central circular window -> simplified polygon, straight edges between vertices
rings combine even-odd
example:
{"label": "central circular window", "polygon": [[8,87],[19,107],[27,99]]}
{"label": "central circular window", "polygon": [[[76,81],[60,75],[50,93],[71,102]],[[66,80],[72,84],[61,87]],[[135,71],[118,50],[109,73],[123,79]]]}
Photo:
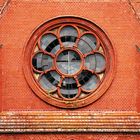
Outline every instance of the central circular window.
{"label": "central circular window", "polygon": [[37,95],[46,102],[51,104],[55,106],[66,108],[75,108],[85,106],[93,102],[103,95],[111,83],[114,73],[114,54],[112,46],[109,40],[103,31],[93,23],[89,21],[85,20],[81,18],[71,17],[63,17],[61,18],[57,18],[53,20],[47,22],[40,26],[32,35],[27,44],[24,55],[24,71],[26,79],[30,86]]}
{"label": "central circular window", "polygon": [[57,58],[56,57],[56,62],[58,69],[60,72],[61,73],[66,75],[69,76],[76,74],[80,69],[81,65],[81,58],[80,56],[76,51],[72,50],[65,50],[60,53],[59,54]]}

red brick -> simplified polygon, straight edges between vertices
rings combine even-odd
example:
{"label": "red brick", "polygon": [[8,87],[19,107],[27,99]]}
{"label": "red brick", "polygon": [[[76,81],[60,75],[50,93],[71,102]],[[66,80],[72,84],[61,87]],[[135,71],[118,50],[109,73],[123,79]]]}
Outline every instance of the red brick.
{"label": "red brick", "polygon": [[[42,23],[54,17],[65,15],[73,15],[89,19],[95,23],[104,30],[110,39],[112,43],[115,50],[116,58],[116,74],[114,80],[112,84],[106,93],[98,100],[94,103],[86,107],[78,109],[76,110],[99,110],[104,111],[109,110],[128,111],[126,110],[135,111],[140,111],[140,83],[139,81],[140,77],[140,73],[139,52],[136,50],[135,45],[140,46],[140,25],[127,1],[115,0],[94,0],[76,0],[75,2],[72,0],[50,0],[46,1],[36,0],[12,0],[6,10],[2,16],[1,20],[0,37],[0,41],[3,45],[3,48],[0,48],[1,52],[1,58],[0,63],[2,67],[1,81],[2,83],[0,101],[0,107],[2,111],[15,110],[62,110],[47,104],[38,98],[29,87],[24,77],[22,70],[23,50],[26,42],[35,28]],[[96,135],[86,134],[88,135],[83,135],[83,139],[101,139],[130,139],[130,136],[106,135]],[[49,134],[47,139],[60,139],[66,137],[68,140],[73,139],[81,139],[81,135],[53,135]],[[24,137],[21,135],[15,135],[17,136],[8,135],[7,137],[3,136],[0,136],[0,139],[21,139]],[[37,139],[46,139],[45,134],[44,136],[40,135],[24,135],[27,139],[35,139],[34,136]],[[138,138],[138,136],[133,136],[134,138]]]}

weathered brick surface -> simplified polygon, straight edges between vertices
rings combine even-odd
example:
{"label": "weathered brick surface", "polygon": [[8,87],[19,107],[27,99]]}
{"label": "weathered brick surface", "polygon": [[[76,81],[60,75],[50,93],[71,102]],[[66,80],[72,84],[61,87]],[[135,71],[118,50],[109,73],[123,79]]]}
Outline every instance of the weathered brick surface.
{"label": "weathered brick surface", "polygon": [[[91,105],[77,110],[113,110],[124,111],[128,110],[135,111],[140,111],[140,81],[139,83],[140,75],[140,66],[139,59],[140,53],[136,50],[135,45],[140,46],[140,23],[132,9],[129,3],[125,0],[97,0],[91,1],[93,0],[76,0],[75,2],[72,0],[47,0],[12,0],[3,14],[0,20],[0,44],[3,44],[3,48],[0,48],[1,54],[0,58],[1,71],[2,69],[1,79],[2,83],[0,101],[0,108],[2,111],[15,110],[61,110],[45,103],[36,96],[29,87],[26,82],[23,73],[22,69],[23,59],[23,49],[27,40],[30,36],[33,30],[39,25],[45,21],[57,16],[67,15],[71,15],[83,17],[89,19],[95,23],[104,30],[110,39],[112,43],[116,53],[116,74],[114,80],[112,84],[106,93],[97,101]],[[137,136],[110,135],[84,135],[55,135],[49,134],[47,138],[45,136],[35,135],[15,135],[17,136],[8,135],[8,137],[2,136],[1,135],[0,139],[4,140],[5,139],[27,139],[35,139],[61,139],[61,138],[70,140],[71,139],[102,139],[131,139],[133,136],[134,140]],[[139,14],[139,3],[135,3],[133,0],[134,7],[136,8],[137,14]]]}
{"label": "weathered brick surface", "polygon": [[132,3],[131,3],[134,9],[134,11],[138,19],[140,20],[140,2],[134,2]]}
{"label": "weathered brick surface", "polygon": [[[22,54],[25,43],[29,37],[34,28],[43,22],[53,17],[64,15],[74,15],[81,16],[87,18],[91,20],[101,27],[107,34],[111,40],[115,49],[116,53],[117,63],[116,76],[112,85],[104,96],[97,101],[93,104],[87,107],[83,108],[84,110],[88,109],[101,110],[103,109],[108,110],[136,110],[135,104],[137,92],[137,72],[135,71],[136,61],[136,55],[135,46],[138,42],[139,34],[138,36],[139,25],[131,9],[127,3],[89,3],[80,2],[78,3],[52,2],[40,3],[36,4],[36,2],[20,2],[14,1],[10,3],[8,10],[4,15],[1,20],[1,40],[4,45],[3,50],[3,81],[3,92],[2,96],[3,104],[2,106],[3,110],[22,109],[42,109],[57,110],[57,108],[52,107],[43,102],[33,94],[31,90],[28,86],[24,78],[22,71],[22,60],[23,54]],[[84,7],[79,11],[77,11],[77,7]],[[34,105],[33,100],[37,103]]]}
{"label": "weathered brick surface", "polygon": [[5,0],[0,0],[0,6],[2,6],[4,4]]}
{"label": "weathered brick surface", "polygon": [[135,139],[139,140],[139,139],[138,135],[131,135],[115,134],[103,134],[105,135],[99,134],[72,134],[68,133],[69,134],[47,134],[41,135],[43,134],[37,135],[38,134],[32,135],[34,134],[27,135],[23,134],[25,135],[11,135],[11,134],[4,136],[6,135],[0,136],[0,138],[3,140],[63,140],[61,139],[68,140],[137,140]]}

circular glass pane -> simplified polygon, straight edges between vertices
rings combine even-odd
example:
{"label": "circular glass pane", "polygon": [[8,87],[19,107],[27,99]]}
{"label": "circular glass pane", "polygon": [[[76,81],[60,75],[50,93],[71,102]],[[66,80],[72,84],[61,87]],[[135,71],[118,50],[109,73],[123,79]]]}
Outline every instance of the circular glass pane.
{"label": "circular glass pane", "polygon": [[85,72],[85,70],[81,72],[78,76],[78,80],[81,85],[87,84],[85,83],[88,82],[92,75],[92,73],[86,70]]}
{"label": "circular glass pane", "polygon": [[48,52],[50,52],[54,54],[60,49],[60,45],[58,39],[56,38],[57,37],[52,34],[46,34],[42,36],[40,43],[40,47],[44,50]]}
{"label": "circular glass pane", "polygon": [[85,65],[87,68],[88,69],[95,70],[96,66],[96,62],[95,55],[88,55],[85,59]]}
{"label": "circular glass pane", "polygon": [[60,34],[61,40],[65,48],[66,47],[73,47],[77,38],[78,34],[77,30],[73,27],[71,26],[66,26],[62,28],[60,32]]}
{"label": "circular glass pane", "polygon": [[53,61],[51,57],[47,55],[45,55],[42,53],[38,53],[33,57],[32,62],[32,64],[35,69],[40,71],[44,71],[50,69],[52,67],[52,63]]}
{"label": "circular glass pane", "polygon": [[42,75],[39,80],[39,82],[41,86],[42,87],[44,87],[42,88],[48,91],[46,92],[51,92],[56,90],[57,88],[57,86],[60,80],[60,76],[57,72],[53,71],[51,71],[47,73]]}
{"label": "circular glass pane", "polygon": [[106,65],[106,63],[105,59],[103,55],[99,53],[95,53],[96,66],[95,70],[96,69],[95,71],[97,72],[101,72],[105,69]]}
{"label": "circular glass pane", "polygon": [[94,53],[96,54],[88,55],[85,59],[85,66],[88,68],[86,69],[93,70],[98,73],[98,72],[102,72],[105,68],[106,66],[106,62],[104,56],[100,53]]}
{"label": "circular glass pane", "polygon": [[78,76],[78,80],[82,87],[82,88],[88,92],[88,89],[90,91],[95,89],[95,87],[96,89],[100,80],[96,75],[91,73],[92,72],[85,70],[87,71],[82,71]]}
{"label": "circular glass pane", "polygon": [[97,48],[96,43],[97,42],[95,37],[93,35],[89,34],[84,34],[86,35],[83,35],[80,39],[78,43],[78,47],[80,51],[84,54],[91,52],[91,51],[96,49]]}
{"label": "circular glass pane", "polygon": [[78,53],[74,51],[70,50],[64,50],[66,51],[62,51],[58,56],[56,61],[57,65],[58,68],[60,72],[66,74],[71,74],[69,75],[77,73],[80,69],[81,63],[81,59]]}
{"label": "circular glass pane", "polygon": [[62,82],[62,83],[60,91],[62,96],[66,98],[72,98],[76,96],[78,92],[77,84],[75,80],[73,79],[75,78],[65,78]]}
{"label": "circular glass pane", "polygon": [[98,77],[96,75],[92,75],[89,79],[82,87],[84,90],[88,91],[96,89],[100,81]]}

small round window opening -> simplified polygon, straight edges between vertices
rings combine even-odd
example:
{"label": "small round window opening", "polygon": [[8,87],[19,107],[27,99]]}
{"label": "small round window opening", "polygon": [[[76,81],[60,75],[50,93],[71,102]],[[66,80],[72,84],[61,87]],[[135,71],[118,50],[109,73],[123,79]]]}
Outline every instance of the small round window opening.
{"label": "small round window opening", "polygon": [[87,20],[81,18],[71,17],[61,17],[49,21],[40,26],[32,35],[27,44],[24,54],[24,71],[26,79],[30,86],[39,97],[48,103],[58,107],[67,108],[76,108],[80,107],[85,106],[93,102],[103,95],[111,83],[114,73],[114,54],[112,46],[108,38],[102,30],[93,23]]}

